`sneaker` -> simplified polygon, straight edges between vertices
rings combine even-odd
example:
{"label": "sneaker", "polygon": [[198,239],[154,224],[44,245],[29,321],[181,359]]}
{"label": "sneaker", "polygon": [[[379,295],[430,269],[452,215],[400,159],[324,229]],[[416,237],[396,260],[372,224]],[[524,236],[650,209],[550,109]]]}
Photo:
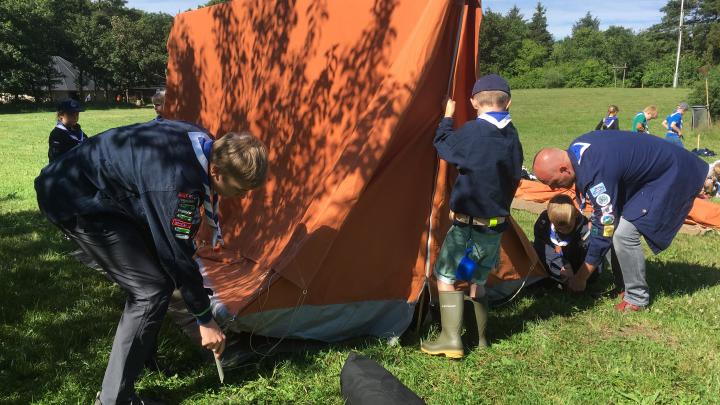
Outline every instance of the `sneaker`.
{"label": "sneaker", "polygon": [[647,307],[643,306],[638,306],[634,304],[628,303],[629,302],[623,300],[619,303],[614,306],[614,307],[616,311],[624,313],[629,312],[635,312],[644,310]]}

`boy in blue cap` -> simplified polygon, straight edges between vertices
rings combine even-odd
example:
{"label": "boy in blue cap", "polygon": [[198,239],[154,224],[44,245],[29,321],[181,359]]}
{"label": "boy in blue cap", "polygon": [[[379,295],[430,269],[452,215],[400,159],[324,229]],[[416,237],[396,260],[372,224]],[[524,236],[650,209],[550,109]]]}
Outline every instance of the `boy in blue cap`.
{"label": "boy in blue cap", "polygon": [[87,136],[83,132],[79,124],[79,113],[85,110],[78,101],[71,99],[66,99],[59,103],[57,109],[57,122],[55,127],[51,132],[49,138],[49,143],[48,158],[51,163],[53,161],[63,154],[86,140]]}
{"label": "boy in blue cap", "polygon": [[485,336],[488,312],[488,303],[484,288],[487,277],[497,264],[502,233],[507,228],[510,206],[521,177],[523,153],[519,138],[508,111],[511,103],[511,93],[507,81],[498,75],[491,74],[480,78],[474,85],[470,102],[477,111],[477,119],[468,122],[457,130],[453,130],[454,100],[448,100],[444,117],[439,124],[434,141],[439,157],[458,168],[458,175],[452,190],[450,202],[452,225],[443,243],[434,271],[439,292],[440,310],[442,330],[436,340],[423,342],[420,347],[423,352],[434,355],[444,355],[450,358],[460,358],[465,355],[461,337],[465,292],[455,289],[456,273],[461,262],[466,263],[471,260],[473,270],[466,280],[471,283],[470,296],[474,309],[480,348],[488,345]]}
{"label": "boy in blue cap", "polygon": [[684,102],[681,102],[674,113],[670,115],[664,120],[662,124],[667,130],[665,139],[670,142],[676,145],[684,148],[684,145],[682,141],[683,136],[682,131],[682,116],[689,108],[688,104]]}

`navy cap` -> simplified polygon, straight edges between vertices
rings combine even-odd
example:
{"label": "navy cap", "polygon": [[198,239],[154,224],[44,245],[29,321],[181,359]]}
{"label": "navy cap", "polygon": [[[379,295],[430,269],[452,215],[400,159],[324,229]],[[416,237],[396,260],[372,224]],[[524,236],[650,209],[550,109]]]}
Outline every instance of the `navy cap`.
{"label": "navy cap", "polygon": [[57,112],[81,112],[85,110],[78,101],[73,99],[67,99],[60,102],[57,107]]}
{"label": "navy cap", "polygon": [[474,85],[472,91],[471,96],[483,91],[502,91],[510,95],[511,93],[509,85],[507,81],[502,77],[498,75],[494,74],[490,74],[482,77],[477,80]]}

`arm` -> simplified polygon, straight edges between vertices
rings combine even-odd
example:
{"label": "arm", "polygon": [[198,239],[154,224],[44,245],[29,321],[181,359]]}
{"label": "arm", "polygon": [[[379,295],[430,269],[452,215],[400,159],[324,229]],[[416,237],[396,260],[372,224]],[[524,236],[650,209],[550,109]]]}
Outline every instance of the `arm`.
{"label": "arm", "polygon": [[455,102],[451,100],[448,100],[445,111],[444,117],[441,121],[436,131],[436,135],[433,143],[437,151],[440,158],[447,161],[449,163],[457,165],[465,160],[464,155],[466,151],[460,150],[463,148],[456,148],[459,138],[455,133],[453,126],[454,124],[453,116],[455,108]]}
{"label": "arm", "polygon": [[619,119],[617,119],[613,121],[609,128],[610,129],[615,130],[619,130]]}
{"label": "arm", "polygon": [[604,122],[604,121],[602,118],[597,125],[596,124],[595,130],[601,130],[602,126]]}
{"label": "arm", "polygon": [[637,132],[644,132],[644,127],[642,123],[643,122],[638,122],[635,128]]}
{"label": "arm", "polygon": [[676,133],[681,137],[683,136],[682,133],[681,128],[679,128],[675,121],[671,125],[671,130]]}
{"label": "arm", "polygon": [[668,126],[667,119],[663,120],[662,124],[661,124],[666,130],[669,129]]}

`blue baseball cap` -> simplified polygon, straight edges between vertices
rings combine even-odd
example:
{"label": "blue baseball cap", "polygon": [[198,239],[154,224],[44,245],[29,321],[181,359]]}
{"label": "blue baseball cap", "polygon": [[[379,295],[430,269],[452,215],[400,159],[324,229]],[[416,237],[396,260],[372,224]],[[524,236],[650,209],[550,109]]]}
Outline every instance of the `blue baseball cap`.
{"label": "blue baseball cap", "polygon": [[81,112],[85,110],[78,101],[73,99],[67,99],[60,102],[57,107],[57,112]]}
{"label": "blue baseball cap", "polygon": [[471,96],[483,91],[501,91],[511,95],[510,87],[507,81],[502,77],[496,74],[491,74],[480,77],[475,83],[472,90]]}

